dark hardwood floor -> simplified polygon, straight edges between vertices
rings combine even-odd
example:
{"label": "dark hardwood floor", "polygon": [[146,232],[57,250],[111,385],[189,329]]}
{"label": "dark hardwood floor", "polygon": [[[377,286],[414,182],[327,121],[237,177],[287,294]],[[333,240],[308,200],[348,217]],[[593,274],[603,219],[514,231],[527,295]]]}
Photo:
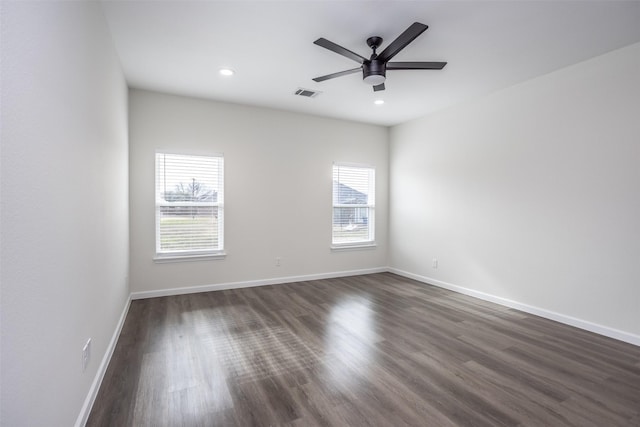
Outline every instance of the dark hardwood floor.
{"label": "dark hardwood floor", "polygon": [[89,426],[516,426],[640,426],[640,348],[535,316],[390,274],[380,274],[133,301],[111,362],[88,421]]}

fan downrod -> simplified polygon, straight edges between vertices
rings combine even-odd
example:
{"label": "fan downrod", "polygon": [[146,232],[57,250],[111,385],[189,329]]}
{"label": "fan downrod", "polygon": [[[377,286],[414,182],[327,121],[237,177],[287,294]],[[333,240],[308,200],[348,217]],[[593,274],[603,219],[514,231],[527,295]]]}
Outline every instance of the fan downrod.
{"label": "fan downrod", "polygon": [[376,49],[382,44],[383,40],[381,37],[375,36],[371,36],[373,37],[369,37],[366,41],[368,46],[373,50],[373,54],[376,55]]}

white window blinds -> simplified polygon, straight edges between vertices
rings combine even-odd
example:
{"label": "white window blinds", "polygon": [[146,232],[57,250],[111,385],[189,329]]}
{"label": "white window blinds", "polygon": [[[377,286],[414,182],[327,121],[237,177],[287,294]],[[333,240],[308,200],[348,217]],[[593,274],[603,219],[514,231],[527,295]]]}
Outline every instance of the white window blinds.
{"label": "white window blinds", "polygon": [[337,245],[347,245],[373,243],[375,226],[374,219],[375,197],[375,169],[368,167],[334,164],[333,169],[333,219],[332,244]]}
{"label": "white window blinds", "polygon": [[156,178],[155,182],[156,218],[156,251],[159,256],[173,255],[178,256],[212,254],[221,253],[223,249],[224,187],[224,160],[222,156],[201,156],[161,153],[156,153]]}

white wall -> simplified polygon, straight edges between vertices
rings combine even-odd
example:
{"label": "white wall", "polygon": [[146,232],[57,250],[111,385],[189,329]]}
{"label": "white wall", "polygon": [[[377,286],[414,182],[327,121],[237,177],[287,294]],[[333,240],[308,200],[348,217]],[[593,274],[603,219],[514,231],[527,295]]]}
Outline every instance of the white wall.
{"label": "white wall", "polygon": [[[640,44],[636,44],[507,89],[474,102],[392,128],[391,134],[390,264],[394,268],[425,278],[516,302],[590,323],[597,327],[623,332],[624,338],[640,343]],[[433,270],[431,258],[439,259],[439,267]]]}
{"label": "white wall", "polygon": [[[99,4],[94,2],[2,2],[2,85],[1,222],[1,406],[0,423],[4,426],[71,426],[76,421],[128,298],[128,194],[127,89]],[[92,356],[87,370],[82,373],[81,352],[85,341],[92,337]]]}
{"label": "white wall", "polygon": [[[388,129],[383,127],[265,109],[187,98],[132,89],[130,93],[130,156],[131,288],[136,292],[330,273],[386,267],[387,259]],[[224,260],[155,264],[154,185],[154,154],[156,149],[198,153],[223,153],[225,160],[225,248],[228,255]],[[376,249],[331,253],[331,219],[332,161],[358,162],[376,167]],[[282,257],[281,267],[275,265],[275,257]]]}

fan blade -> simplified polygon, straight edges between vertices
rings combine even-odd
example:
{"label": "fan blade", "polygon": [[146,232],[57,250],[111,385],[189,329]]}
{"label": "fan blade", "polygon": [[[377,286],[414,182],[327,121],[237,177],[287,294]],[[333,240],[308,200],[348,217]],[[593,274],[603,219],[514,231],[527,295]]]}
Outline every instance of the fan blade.
{"label": "fan blade", "polygon": [[415,22],[408,28],[378,55],[377,59],[387,62],[391,59],[422,33],[429,27],[421,23]]}
{"label": "fan blade", "polygon": [[323,38],[320,38],[313,42],[315,44],[322,47],[355,61],[361,64],[367,59],[351,51],[328,40]]}
{"label": "fan blade", "polygon": [[373,91],[375,92],[385,90],[385,85],[386,84],[382,83],[379,85],[373,86]]}
{"label": "fan blade", "polygon": [[352,69],[334,73],[327,75],[314,78],[312,79],[317,82],[321,82],[326,80],[351,74],[358,72],[359,72],[363,69],[360,67]]}
{"label": "fan blade", "polygon": [[386,64],[386,70],[431,70],[429,69],[437,70],[441,70],[448,62],[391,62]]}

